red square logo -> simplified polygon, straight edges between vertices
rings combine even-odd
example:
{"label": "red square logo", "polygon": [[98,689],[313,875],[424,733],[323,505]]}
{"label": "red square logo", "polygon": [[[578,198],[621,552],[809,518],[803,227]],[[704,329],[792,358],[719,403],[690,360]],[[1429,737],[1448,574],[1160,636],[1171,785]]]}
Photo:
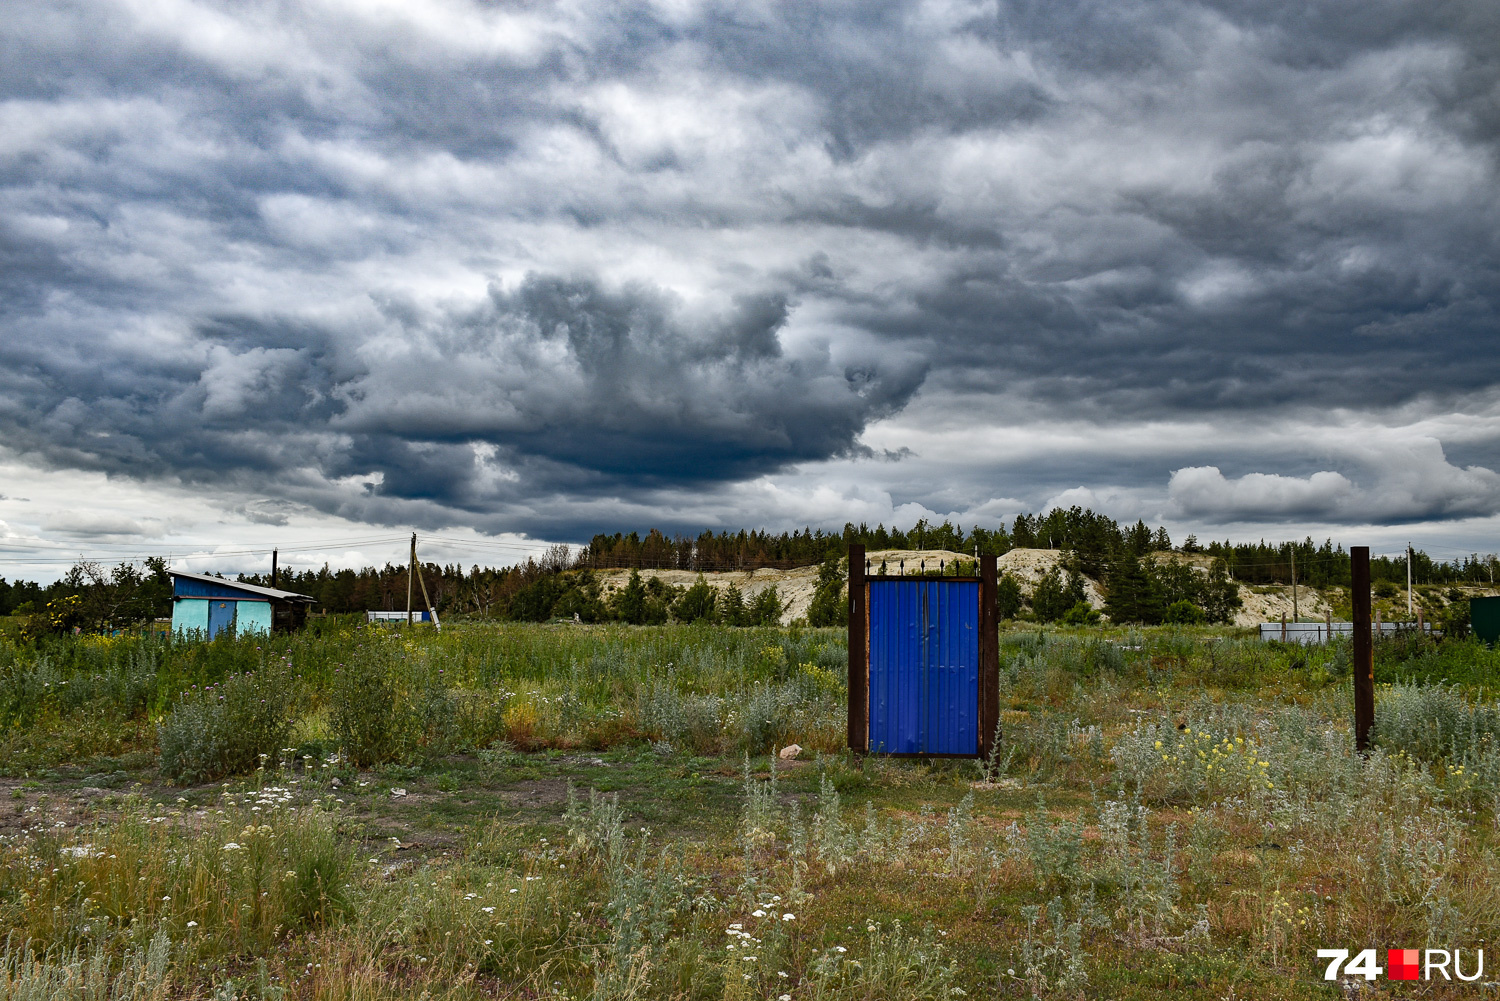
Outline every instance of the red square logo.
{"label": "red square logo", "polygon": [[1415,980],[1419,979],[1420,950],[1414,949],[1388,949],[1387,977],[1391,980]]}

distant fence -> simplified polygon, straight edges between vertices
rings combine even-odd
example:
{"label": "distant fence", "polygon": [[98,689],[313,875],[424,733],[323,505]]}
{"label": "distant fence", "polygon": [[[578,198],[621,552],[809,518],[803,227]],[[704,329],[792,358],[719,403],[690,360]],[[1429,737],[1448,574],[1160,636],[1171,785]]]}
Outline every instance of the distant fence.
{"label": "distant fence", "polygon": [[[1353,622],[1263,622],[1259,627],[1261,640],[1293,642],[1308,645],[1320,645],[1328,642],[1331,637],[1352,637],[1354,628]],[[1372,635],[1394,635],[1398,633],[1416,631],[1419,627],[1417,622],[1401,622],[1397,623],[1371,623]],[[1425,634],[1432,635],[1440,634],[1429,624],[1424,624],[1420,627]]]}
{"label": "distant fence", "polygon": [[[395,623],[406,624],[408,613],[404,611],[382,611],[368,610],[367,615],[367,623]],[[430,613],[424,610],[413,610],[410,615],[413,622],[428,622],[432,621]]]}

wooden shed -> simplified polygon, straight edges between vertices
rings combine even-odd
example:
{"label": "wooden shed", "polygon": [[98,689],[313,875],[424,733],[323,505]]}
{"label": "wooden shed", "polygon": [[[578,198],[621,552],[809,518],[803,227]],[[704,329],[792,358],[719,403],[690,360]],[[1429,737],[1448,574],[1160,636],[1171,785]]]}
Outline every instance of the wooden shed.
{"label": "wooden shed", "polygon": [[173,581],[173,632],[180,635],[196,634],[210,640],[227,630],[232,634],[248,635],[298,629],[305,623],[308,607],[316,601],[310,596],[183,571],[169,571]]}

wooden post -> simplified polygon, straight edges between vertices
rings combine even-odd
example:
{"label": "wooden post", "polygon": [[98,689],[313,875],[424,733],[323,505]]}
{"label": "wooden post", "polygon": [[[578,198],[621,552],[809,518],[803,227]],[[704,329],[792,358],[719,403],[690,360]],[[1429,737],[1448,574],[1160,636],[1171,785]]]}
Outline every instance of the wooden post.
{"label": "wooden post", "polygon": [[417,579],[420,586],[424,600],[424,604],[427,608],[431,619],[434,625],[436,630],[440,632],[440,625],[434,605],[432,603],[425,586],[425,577],[423,576],[419,563],[416,565]]}
{"label": "wooden post", "polygon": [[1325,608],[1326,642],[1331,644],[1333,639],[1333,631],[1332,627],[1333,623],[1331,608]]}
{"label": "wooden post", "polygon": [[1419,605],[1416,610],[1416,618],[1418,631],[1419,635],[1425,635],[1425,628],[1423,610]]}
{"label": "wooden post", "polygon": [[866,549],[860,544],[851,544],[848,557],[849,567],[848,586],[849,590],[848,641],[848,696],[847,741],[851,750],[862,753],[868,750],[868,686],[869,682],[867,588],[864,571]]}
{"label": "wooden post", "polygon": [[1371,602],[1369,546],[1359,546],[1350,548],[1353,616],[1353,675],[1356,747],[1360,753],[1368,752],[1374,713],[1373,645],[1371,633]]}
{"label": "wooden post", "polygon": [[1281,615],[1281,625],[1280,640],[1284,643],[1288,641],[1287,617],[1285,611]]}
{"label": "wooden post", "polygon": [[978,664],[979,668],[979,752],[983,757],[992,753],[994,739],[998,728],[999,705],[998,692],[998,625],[997,592],[998,576],[997,557],[991,553],[980,557],[980,594]]}
{"label": "wooden post", "polygon": [[409,627],[413,622],[413,610],[414,584],[416,560],[416,536],[414,532],[411,538],[408,577],[407,610],[407,623]]}

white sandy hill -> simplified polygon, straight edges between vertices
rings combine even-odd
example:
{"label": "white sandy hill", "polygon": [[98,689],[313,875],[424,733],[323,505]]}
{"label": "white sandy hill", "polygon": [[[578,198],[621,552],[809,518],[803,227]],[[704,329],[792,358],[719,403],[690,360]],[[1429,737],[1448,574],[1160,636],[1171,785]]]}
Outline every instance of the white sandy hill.
{"label": "white sandy hill", "polygon": [[[708,585],[723,593],[731,585],[737,586],[748,603],[770,586],[775,586],[783,606],[782,624],[806,617],[815,590],[819,566],[813,565],[789,570],[761,569],[740,572],[700,573],[686,570],[641,568],[642,579],[656,578],[672,586],[689,587],[701,576]],[[973,563],[972,555],[943,550],[892,550],[871,550],[865,554],[872,574],[879,574],[883,562],[888,574],[899,575],[903,564],[908,574],[950,566],[956,561]],[[1000,572],[1014,577],[1027,597],[1046,573],[1062,561],[1064,554],[1056,550],[1016,549],[998,559]],[[627,583],[631,571],[627,569],[599,570],[597,574],[605,599]],[[1103,607],[1102,593],[1096,582],[1084,577],[1085,594],[1095,607]]]}
{"label": "white sandy hill", "polygon": [[[723,593],[731,584],[739,588],[747,603],[774,585],[784,608],[781,621],[785,625],[807,615],[816,586],[819,567],[814,565],[788,570],[766,569],[738,572],[709,573],[672,569],[640,569],[643,579],[657,578],[672,586],[689,587],[701,576],[708,585]],[[1241,584],[1238,591],[1243,604],[1233,620],[1236,626],[1251,626],[1264,622],[1279,621],[1283,613],[1293,619],[1293,599],[1291,586],[1254,588]],[[1066,556],[1062,550],[1014,549],[998,558],[999,573],[1014,577],[1027,599],[1046,573],[1063,564]],[[943,550],[892,550],[867,551],[870,574],[879,574],[883,563],[888,574],[899,575],[903,562],[906,573],[936,570],[940,564],[950,566],[954,561],[973,562],[973,555]],[[1321,595],[1305,586],[1298,589],[1296,606],[1302,618],[1321,618],[1328,607]],[[1212,561],[1205,554],[1151,553],[1150,559],[1187,563],[1206,574]],[[610,569],[597,572],[605,599],[628,582],[629,569]],[[1105,601],[1100,583],[1087,576],[1083,577],[1085,597],[1094,608],[1102,608]]]}
{"label": "white sandy hill", "polygon": [[[748,604],[769,587],[775,586],[783,606],[782,625],[807,615],[816,585],[818,567],[814,565],[790,570],[781,570],[765,568],[741,572],[701,573],[683,570],[641,568],[640,573],[643,579],[659,579],[671,586],[691,587],[701,575],[705,582],[721,593],[733,585],[739,588]],[[625,586],[631,573],[628,568],[597,571],[603,595],[606,600],[617,590]]]}

